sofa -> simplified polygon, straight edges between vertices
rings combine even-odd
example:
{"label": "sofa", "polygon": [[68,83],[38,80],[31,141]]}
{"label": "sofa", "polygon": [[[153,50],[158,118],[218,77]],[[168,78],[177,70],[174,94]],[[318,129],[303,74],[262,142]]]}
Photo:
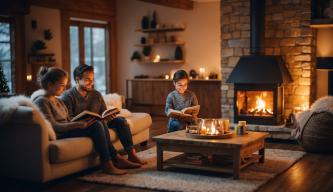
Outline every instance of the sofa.
{"label": "sofa", "polygon": [[[99,159],[94,150],[92,140],[87,137],[61,139],[57,139],[51,125],[44,117],[37,107],[32,103],[30,99],[23,96],[17,96],[0,100],[0,151],[1,155],[0,162],[0,176],[35,182],[46,182],[55,179],[99,165]],[[126,118],[129,124],[133,137],[134,145],[148,142],[149,137],[149,129],[152,123],[151,115],[144,113],[132,113],[125,109],[122,109],[120,115]],[[111,94],[103,96],[108,107],[112,105],[122,108],[122,97],[116,94]],[[110,136],[113,144],[117,150],[122,150],[122,146],[118,138],[113,129],[109,129]]]}
{"label": "sofa", "polygon": [[296,123],[295,121],[296,128],[293,133],[293,134],[305,151],[309,152],[318,153],[328,153],[333,154],[333,96],[327,96],[319,99],[313,103],[309,110],[299,113],[296,117]]}

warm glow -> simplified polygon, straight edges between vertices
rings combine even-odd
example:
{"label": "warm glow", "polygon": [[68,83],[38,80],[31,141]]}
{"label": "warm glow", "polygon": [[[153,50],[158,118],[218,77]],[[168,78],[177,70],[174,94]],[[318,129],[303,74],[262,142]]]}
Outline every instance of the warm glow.
{"label": "warm glow", "polygon": [[248,110],[252,113],[267,113],[272,115],[273,113],[271,108],[266,108],[266,103],[264,99],[263,100],[263,95],[264,97],[266,93],[264,93],[259,96],[257,96],[256,101],[256,107],[252,109]]}
{"label": "warm glow", "polygon": [[297,113],[305,111],[309,109],[309,104],[307,103],[305,103],[299,106],[296,106],[294,109],[295,113]]}
{"label": "warm glow", "polygon": [[205,68],[199,68],[199,77],[200,79],[204,79],[205,75]]}
{"label": "warm glow", "polygon": [[219,132],[218,131],[215,126],[213,122],[211,123],[211,127],[207,133],[207,134],[212,135],[218,135]]}
{"label": "warm glow", "polygon": [[32,79],[32,75],[30,73],[29,75],[27,75],[26,79],[28,80],[26,81],[31,81]]}
{"label": "warm glow", "polygon": [[160,62],[160,55],[156,55],[153,61],[153,62],[158,63],[156,62]]}
{"label": "warm glow", "polygon": [[203,124],[200,129],[200,134],[205,135],[218,135],[219,133],[219,131],[217,130],[215,125],[213,121],[209,124],[211,125],[206,127],[206,126],[207,125]]}
{"label": "warm glow", "polygon": [[170,77],[167,73],[165,76],[165,79],[169,79]]}

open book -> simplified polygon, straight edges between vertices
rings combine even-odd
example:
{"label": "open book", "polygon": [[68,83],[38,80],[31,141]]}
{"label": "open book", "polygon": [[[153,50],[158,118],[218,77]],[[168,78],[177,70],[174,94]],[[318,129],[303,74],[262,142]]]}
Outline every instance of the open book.
{"label": "open book", "polygon": [[182,111],[171,109],[168,110],[167,115],[168,117],[179,118],[188,118],[198,115],[200,109],[200,105],[196,105],[194,106],[188,107],[181,110]]}
{"label": "open book", "polygon": [[86,110],[82,112],[76,116],[71,120],[72,122],[86,119],[87,118],[91,118],[91,117],[95,118],[99,120],[102,120],[109,116],[119,114],[120,112],[119,108],[113,107],[106,110],[100,115],[96,113],[89,111]]}

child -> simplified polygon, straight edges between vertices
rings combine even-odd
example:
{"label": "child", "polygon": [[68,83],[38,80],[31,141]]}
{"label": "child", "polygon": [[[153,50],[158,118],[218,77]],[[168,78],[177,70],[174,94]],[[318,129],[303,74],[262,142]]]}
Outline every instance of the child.
{"label": "child", "polygon": [[[167,116],[169,109],[180,110],[184,109],[185,108],[193,106],[198,105],[198,101],[196,95],[192,92],[188,90],[187,91],[187,87],[189,82],[189,77],[185,70],[179,70],[174,74],[173,79],[173,83],[175,87],[175,90],[169,93],[166,100],[166,103],[165,112]],[[190,118],[174,118],[170,117],[169,119],[168,126],[168,132],[171,132],[180,130],[185,128],[186,124],[187,124],[193,121],[193,120],[197,117],[193,116]]]}

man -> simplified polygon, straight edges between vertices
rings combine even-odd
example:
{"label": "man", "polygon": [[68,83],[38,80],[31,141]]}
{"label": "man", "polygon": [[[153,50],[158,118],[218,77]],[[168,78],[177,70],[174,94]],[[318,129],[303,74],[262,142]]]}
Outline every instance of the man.
{"label": "man", "polygon": [[[73,76],[76,82],[76,86],[66,91],[62,94],[61,98],[66,105],[68,109],[70,118],[74,117],[83,111],[86,110],[94,112],[100,114],[107,109],[104,101],[102,95],[98,91],[94,89],[94,71],[93,67],[85,64],[81,64],[74,69]],[[129,168],[138,167],[147,163],[138,157],[134,148],[133,147],[132,135],[127,122],[125,118],[113,116],[105,121],[108,127],[114,129],[118,136],[125,150],[128,154],[128,161],[123,161],[121,158],[119,162],[115,161],[115,165],[120,168]]]}

